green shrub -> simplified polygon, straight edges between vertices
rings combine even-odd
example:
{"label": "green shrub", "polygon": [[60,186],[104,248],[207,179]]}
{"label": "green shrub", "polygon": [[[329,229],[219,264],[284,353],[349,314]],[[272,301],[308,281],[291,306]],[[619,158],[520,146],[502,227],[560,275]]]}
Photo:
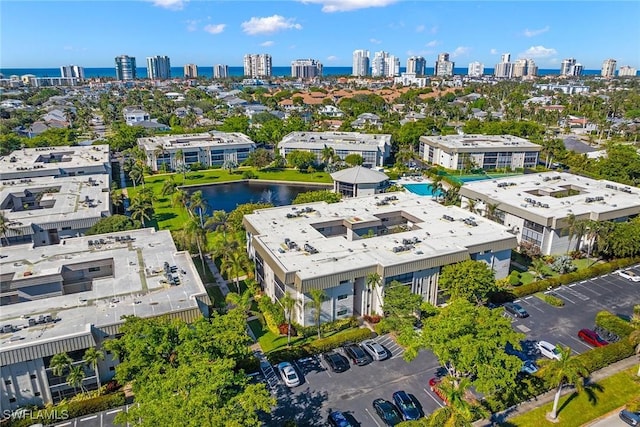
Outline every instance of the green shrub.
{"label": "green shrub", "polygon": [[242,175],[243,179],[253,179],[257,178],[257,175],[251,170],[246,170],[242,172]]}
{"label": "green shrub", "polygon": [[555,296],[546,294],[542,294],[541,299],[545,302],[550,305],[556,307],[563,307],[565,304],[563,300]]}
{"label": "green shrub", "polygon": [[276,335],[280,335],[279,325],[275,320],[273,315],[271,312],[267,311],[262,313],[263,314],[265,321],[267,327],[269,331]]}
{"label": "green shrub", "polygon": [[521,279],[521,273],[517,271],[513,270],[508,277],[509,284],[513,286],[518,286],[522,284]]}
{"label": "green shrub", "polygon": [[634,330],[630,323],[607,311],[601,311],[597,313],[595,321],[596,325],[601,327],[621,337],[628,337]]}
{"label": "green shrub", "polygon": [[[337,321],[322,323],[320,326],[320,330],[322,334],[333,332],[337,332],[351,328],[359,326],[358,318],[354,316],[349,318],[336,320]],[[308,337],[313,336],[317,334],[317,326],[313,326],[305,327],[298,327],[298,334],[304,337]]]}
{"label": "green shrub", "polygon": [[123,392],[100,396],[86,400],[70,402],[68,405],[69,415],[70,418],[74,418],[114,408],[125,404],[125,396]]}
{"label": "green shrub", "polygon": [[260,363],[258,359],[252,355],[238,361],[236,365],[236,369],[241,369],[246,373],[250,373],[259,372],[260,368]]}
{"label": "green shrub", "polygon": [[375,325],[374,328],[375,332],[379,335],[383,335],[388,333],[392,331],[392,325],[388,322],[386,318],[383,318],[380,322]]}

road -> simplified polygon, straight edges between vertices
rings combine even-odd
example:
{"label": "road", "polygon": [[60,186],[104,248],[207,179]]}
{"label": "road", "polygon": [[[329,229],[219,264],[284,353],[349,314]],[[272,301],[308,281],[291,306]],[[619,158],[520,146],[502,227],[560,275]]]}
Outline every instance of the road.
{"label": "road", "polygon": [[619,410],[616,410],[609,415],[602,419],[598,421],[591,424],[586,425],[585,427],[628,427],[628,425],[619,418]]}

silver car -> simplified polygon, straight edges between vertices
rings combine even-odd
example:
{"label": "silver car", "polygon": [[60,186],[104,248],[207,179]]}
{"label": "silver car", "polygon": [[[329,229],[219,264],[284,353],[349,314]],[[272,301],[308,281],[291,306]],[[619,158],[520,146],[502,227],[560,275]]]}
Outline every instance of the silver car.
{"label": "silver car", "polygon": [[389,355],[386,349],[381,345],[375,341],[371,339],[363,341],[360,345],[363,349],[373,358],[371,359],[378,361],[386,359]]}

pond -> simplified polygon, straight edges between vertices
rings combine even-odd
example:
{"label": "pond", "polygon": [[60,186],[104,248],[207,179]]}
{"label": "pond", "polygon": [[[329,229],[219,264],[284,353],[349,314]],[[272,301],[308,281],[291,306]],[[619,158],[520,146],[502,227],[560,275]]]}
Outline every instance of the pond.
{"label": "pond", "polygon": [[235,209],[238,205],[248,203],[270,203],[276,206],[290,205],[297,195],[303,192],[330,189],[332,185],[309,185],[293,183],[271,183],[263,182],[249,181],[247,182],[235,182],[194,187],[186,189],[189,194],[199,190],[203,192],[203,197],[207,202],[209,214],[216,210],[222,210],[229,212]]}

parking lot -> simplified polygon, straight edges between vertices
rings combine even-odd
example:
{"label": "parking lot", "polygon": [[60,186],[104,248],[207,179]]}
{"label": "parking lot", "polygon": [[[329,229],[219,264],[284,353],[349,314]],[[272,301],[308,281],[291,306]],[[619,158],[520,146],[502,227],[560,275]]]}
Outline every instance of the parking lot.
{"label": "parking lot", "polygon": [[[390,359],[363,366],[352,366],[345,373],[333,373],[319,356],[296,361],[296,368],[304,377],[303,384],[292,389],[282,386],[277,389],[278,405],[267,425],[282,425],[285,420],[295,418],[299,424],[314,426],[325,425],[329,411],[338,410],[345,412],[361,426],[383,426],[372,408],[372,401],[379,397],[391,400],[392,393],[403,389],[414,398],[426,415],[443,406],[442,401],[429,389],[428,380],[436,374],[440,364],[430,351],[423,351],[409,364],[402,357],[403,350],[390,336],[386,335],[376,339],[393,354]],[[565,302],[564,307],[553,307],[535,296],[528,296],[516,301],[531,314],[528,318],[520,319],[510,315],[514,329],[526,334],[525,350],[533,355],[534,341],[541,340],[570,347],[576,355],[593,348],[576,337],[581,328],[594,328],[595,315],[603,309],[621,316],[631,317],[634,304],[640,303],[640,284],[613,274],[603,276],[554,289],[554,294]],[[636,265],[631,269],[640,275],[640,266]]]}

